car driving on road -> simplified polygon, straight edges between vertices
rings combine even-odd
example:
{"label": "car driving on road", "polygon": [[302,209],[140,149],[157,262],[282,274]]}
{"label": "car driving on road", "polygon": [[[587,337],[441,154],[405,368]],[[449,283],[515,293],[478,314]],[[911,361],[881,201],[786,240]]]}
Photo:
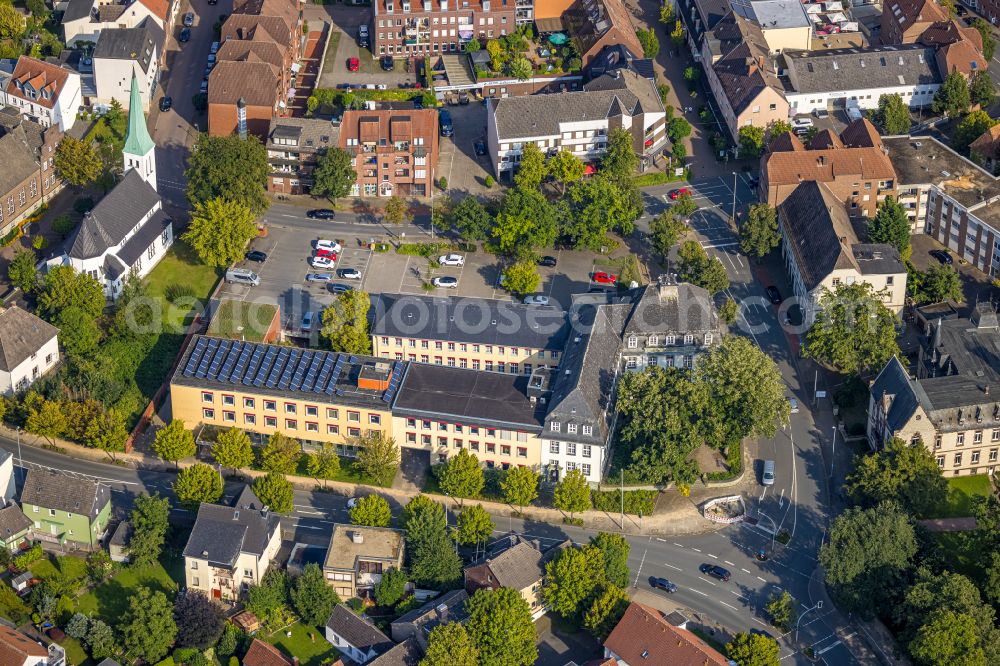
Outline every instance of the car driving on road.
{"label": "car driving on road", "polygon": [[159,103],[159,108],[161,112],[166,112],[171,108],[172,104],[172,98],[169,96],[164,96]]}
{"label": "car driving on road", "polygon": [[330,220],[334,219],[334,211],[329,209],[315,209],[309,210],[306,214],[307,218],[313,219],[317,219]]}
{"label": "car driving on road", "polygon": [[649,577],[649,584],[656,589],[661,589],[669,593],[676,592],[678,588],[677,585],[664,578],[654,577]]}
{"label": "car driving on road", "polygon": [[708,576],[713,577],[725,582],[729,581],[731,577],[731,573],[726,569],[720,566],[704,563],[699,566],[700,572]]}

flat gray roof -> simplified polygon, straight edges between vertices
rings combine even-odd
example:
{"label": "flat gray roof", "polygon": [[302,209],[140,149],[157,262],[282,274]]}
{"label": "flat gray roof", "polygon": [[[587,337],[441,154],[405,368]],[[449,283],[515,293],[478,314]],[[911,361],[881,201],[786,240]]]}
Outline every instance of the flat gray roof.
{"label": "flat gray roof", "polygon": [[733,12],[755,21],[763,30],[810,27],[812,23],[808,18],[802,4],[799,0],[735,0],[732,4]]}

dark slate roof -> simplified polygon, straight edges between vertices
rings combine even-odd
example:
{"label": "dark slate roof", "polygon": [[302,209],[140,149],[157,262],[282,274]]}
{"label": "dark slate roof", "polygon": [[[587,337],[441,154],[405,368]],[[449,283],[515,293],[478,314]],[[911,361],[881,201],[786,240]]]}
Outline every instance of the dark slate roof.
{"label": "dark slate roof", "polygon": [[6,540],[32,527],[33,521],[26,517],[20,507],[15,504],[10,504],[0,510],[0,539]]}
{"label": "dark slate roof", "polygon": [[117,527],[109,542],[109,546],[112,545],[118,546],[124,548],[128,546],[132,533],[131,523],[128,521],[121,521]]}
{"label": "dark slate roof", "polygon": [[143,225],[115,254],[129,267],[134,266],[137,259],[145,254],[148,247],[158,239],[164,230],[171,226],[171,221],[162,208],[155,213]]}
{"label": "dark slate roof", "polygon": [[520,430],[539,431],[544,418],[544,404],[531,402],[527,393],[529,376],[481,371],[419,363],[409,363],[392,408],[394,414],[431,418],[440,418],[465,424],[480,424],[495,427],[507,427]]}
{"label": "dark slate roof", "polygon": [[678,283],[670,276],[662,276],[660,284],[653,284],[643,287],[638,301],[625,327],[624,336],[654,333],[661,336],[666,334],[683,335],[688,333],[702,336],[706,333],[720,333],[720,323],[711,297],[705,289],[688,283]]}
{"label": "dark slate roof", "polygon": [[852,254],[861,273],[865,275],[877,275],[896,274],[905,272],[905,267],[898,251],[895,247],[885,244],[864,244],[858,243],[851,246]]}
{"label": "dark slate roof", "polygon": [[279,527],[279,515],[266,510],[247,484],[232,507],[205,503],[200,506],[195,524],[184,551],[184,556],[207,560],[212,564],[230,567],[234,565],[241,552],[262,555],[270,538]]}
{"label": "dark slate roof", "polygon": [[41,349],[49,341],[58,334],[58,329],[29,312],[18,307],[14,306],[0,312],[0,370],[10,372]]}
{"label": "dark slate roof", "polygon": [[78,20],[84,18],[89,17],[94,4],[94,0],[70,0],[62,18],[63,23]]}
{"label": "dark slate roof", "polygon": [[560,308],[531,306],[505,301],[471,298],[444,298],[397,294],[373,294],[370,314],[372,335],[520,347],[539,350],[562,350],[569,333],[569,325],[564,312]]}
{"label": "dark slate roof", "polygon": [[[612,405],[621,339],[621,332],[632,305],[602,305],[581,310],[579,331],[567,345],[558,368],[550,400],[550,408],[545,420],[543,436],[549,433],[555,438],[591,444],[603,444],[607,438],[609,424],[614,412]],[[578,427],[576,433],[567,433],[567,423],[593,426],[592,435],[583,435],[583,427]],[[561,423],[558,434],[550,430],[553,420]]]}
{"label": "dark slate roof", "polygon": [[91,519],[95,518],[111,500],[109,486],[87,478],[63,474],[53,470],[41,469],[28,470],[21,496],[21,503],[78,514],[86,515]]}
{"label": "dark slate roof", "polygon": [[374,626],[365,621],[343,604],[338,604],[334,609],[326,625],[330,629],[354,647],[365,652],[372,650],[380,654],[386,651],[393,646],[392,641]]}
{"label": "dark slate roof", "polygon": [[887,424],[890,431],[895,432],[905,425],[913,415],[918,406],[918,400],[908,374],[897,357],[893,356],[876,378],[870,390],[875,401],[891,400],[887,415]]}
{"label": "dark slate roof", "polygon": [[0,172],[0,195],[14,194],[14,190],[30,177],[39,172],[39,151],[41,132],[31,132],[31,126],[40,127],[29,121],[18,121],[13,123],[3,122],[3,128],[0,132],[0,152],[3,156],[3,163],[4,167]]}
{"label": "dark slate roof", "polygon": [[154,188],[145,181],[134,168],[126,173],[121,181],[86,215],[76,231],[68,252],[69,256],[78,259],[86,259],[103,255],[107,250],[118,245],[132,229],[136,227],[142,218],[159,203],[160,199]]}
{"label": "dark slate roof", "polygon": [[936,63],[935,49],[918,44],[863,49],[855,48],[814,51],[787,50],[783,52],[787,67],[795,75],[790,77],[795,83],[795,92],[806,93],[893,87],[940,83],[942,79]]}
{"label": "dark slate roof", "polygon": [[[848,251],[850,242],[856,239],[843,203],[823,184],[815,181],[803,181],[779,207],[780,221],[795,257],[806,289],[811,292],[828,275],[834,270],[855,268],[853,258]],[[847,238],[847,243],[842,242],[841,238]]]}
{"label": "dark slate roof", "polygon": [[143,71],[148,73],[150,65],[162,50],[164,42],[164,31],[151,17],[146,17],[139,25],[133,28],[106,28],[101,31],[93,55],[95,59],[131,60],[137,62]]}
{"label": "dark slate roof", "polygon": [[730,104],[737,113],[747,108],[767,88],[781,89],[781,83],[773,70],[768,46],[758,24],[730,12],[706,36],[713,44],[713,52],[721,56],[712,66]]}
{"label": "dark slate roof", "polygon": [[[406,613],[398,618],[392,621],[394,638],[396,634],[396,625],[413,624],[427,632],[444,620],[463,622],[468,616],[465,610],[465,603],[470,597],[464,588],[447,592]],[[442,619],[442,612],[446,608],[446,616]]]}
{"label": "dark slate roof", "polygon": [[422,649],[415,638],[411,637],[393,647],[388,651],[368,663],[368,666],[419,666],[424,654]]}

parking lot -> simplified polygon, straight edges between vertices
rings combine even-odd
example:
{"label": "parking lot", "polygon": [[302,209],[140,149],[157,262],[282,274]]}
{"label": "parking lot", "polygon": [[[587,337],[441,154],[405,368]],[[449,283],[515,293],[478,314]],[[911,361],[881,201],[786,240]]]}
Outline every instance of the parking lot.
{"label": "parking lot", "polygon": [[446,178],[449,193],[456,198],[467,193],[477,194],[490,191],[485,187],[485,178],[493,172],[488,156],[477,156],[475,152],[475,143],[480,140],[486,144],[486,106],[482,102],[474,101],[465,105],[446,106],[452,116],[454,133],[450,138],[441,137],[437,174]]}
{"label": "parking lot", "polygon": [[[260,276],[260,284],[254,287],[242,284],[223,284],[218,297],[236,300],[278,304],[285,327],[295,328],[306,312],[319,312],[333,302],[335,295],[326,282],[305,282],[308,273],[334,273],[333,284],[346,285],[372,293],[401,293],[423,295],[460,296],[506,300],[513,297],[499,286],[501,263],[495,256],[481,251],[462,254],[465,260],[464,266],[440,266],[436,257],[429,260],[418,256],[373,252],[342,232],[324,231],[323,223],[309,221],[307,228],[314,227],[316,232],[303,231],[303,223],[291,228],[269,223],[267,236],[254,240],[250,249],[262,251],[268,255],[264,263],[241,261],[236,266],[248,268]],[[594,286],[589,278],[594,271],[611,270],[598,262],[595,253],[563,250],[550,252],[558,260],[555,267],[538,266],[541,281],[538,293],[548,296],[554,303],[568,308],[573,294],[584,293]],[[314,244],[319,238],[339,241],[343,247],[332,268],[314,269],[310,265]],[[456,288],[428,288],[434,277],[452,276],[459,281]],[[361,272],[361,280],[349,280],[336,277],[336,270],[354,268]]]}

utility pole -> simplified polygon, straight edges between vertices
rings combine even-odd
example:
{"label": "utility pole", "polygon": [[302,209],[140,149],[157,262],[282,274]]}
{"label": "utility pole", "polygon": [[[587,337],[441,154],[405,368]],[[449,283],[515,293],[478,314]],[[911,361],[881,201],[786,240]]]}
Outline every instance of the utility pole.
{"label": "utility pole", "polygon": [[833,432],[833,437],[831,457],[831,470],[830,475],[832,479],[834,473],[835,457],[836,446],[837,432],[837,427],[835,424],[832,428]]}
{"label": "utility pole", "polygon": [[732,219],[734,227],[736,226],[736,199],[737,177],[737,172],[733,171],[734,181],[733,190],[732,213]]}
{"label": "utility pole", "polygon": [[625,471],[621,470],[620,494],[621,504],[621,515],[620,522],[622,533],[624,530],[624,472]]}

